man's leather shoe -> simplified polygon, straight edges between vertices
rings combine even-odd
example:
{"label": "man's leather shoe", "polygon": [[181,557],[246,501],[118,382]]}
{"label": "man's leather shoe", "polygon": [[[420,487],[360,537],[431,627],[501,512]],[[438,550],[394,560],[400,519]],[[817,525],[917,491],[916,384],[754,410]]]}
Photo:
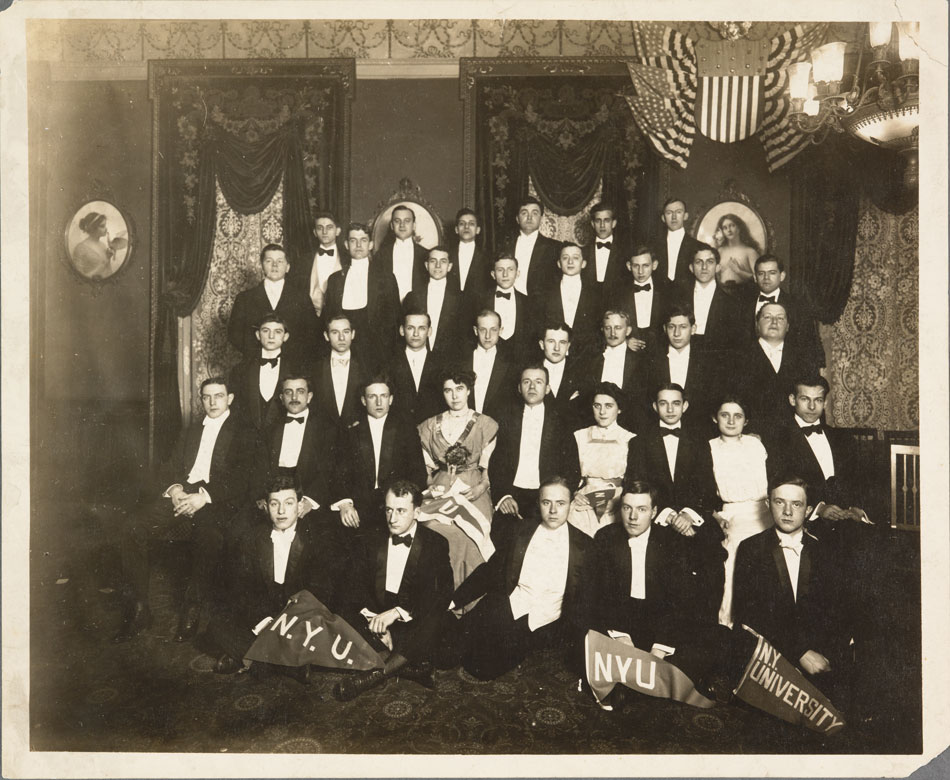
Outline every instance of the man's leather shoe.
{"label": "man's leather shoe", "polygon": [[378,669],[368,672],[362,672],[355,676],[347,678],[336,684],[333,689],[333,694],[335,698],[341,701],[349,701],[355,698],[362,693],[382,683],[385,679],[385,675],[382,669]]}
{"label": "man's leather shoe", "polygon": [[185,608],[180,617],[177,631],[173,641],[180,642],[190,641],[196,635],[200,616],[200,605],[196,604],[189,604]]}
{"label": "man's leather shoe", "polygon": [[148,605],[144,602],[140,601],[136,601],[124,616],[122,624],[112,640],[115,644],[127,642],[141,631],[149,627],[152,622],[152,617]]}
{"label": "man's leather shoe", "polygon": [[426,688],[431,690],[435,689],[435,682],[433,678],[433,667],[431,663],[427,661],[423,661],[413,664],[408,664],[399,669],[397,673],[398,677],[416,682]]}
{"label": "man's leather shoe", "polygon": [[305,665],[297,667],[282,666],[278,667],[279,672],[284,676],[291,678],[304,685],[310,684],[310,664]]}
{"label": "man's leather shoe", "polygon": [[215,673],[225,675],[233,674],[239,671],[243,668],[242,662],[233,658],[229,654],[224,654],[218,658],[213,670]]}

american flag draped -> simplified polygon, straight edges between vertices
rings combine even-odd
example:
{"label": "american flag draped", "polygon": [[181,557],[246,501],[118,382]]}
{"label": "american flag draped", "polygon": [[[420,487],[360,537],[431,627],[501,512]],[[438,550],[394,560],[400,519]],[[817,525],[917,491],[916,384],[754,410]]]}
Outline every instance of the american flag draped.
{"label": "american flag draped", "polygon": [[827,23],[798,24],[770,41],[694,42],[681,33],[658,22],[639,22],[634,24],[634,41],[640,57],[627,64],[636,94],[626,97],[637,124],[660,154],[683,168],[687,167],[691,147],[697,131],[719,142],[736,142],[757,133],[764,147],[769,170],[773,171],[788,162],[809,143],[808,137],[796,131],[788,121],[789,103],[784,93],[787,83],[786,66],[802,59],[826,35]]}

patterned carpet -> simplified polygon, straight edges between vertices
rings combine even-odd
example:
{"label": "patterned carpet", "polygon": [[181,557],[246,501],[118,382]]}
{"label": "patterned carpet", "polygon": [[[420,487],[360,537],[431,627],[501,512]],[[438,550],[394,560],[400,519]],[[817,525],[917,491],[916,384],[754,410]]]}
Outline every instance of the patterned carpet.
{"label": "patterned carpet", "polygon": [[[271,753],[544,754],[735,753],[915,753],[920,751],[919,612],[896,603],[882,606],[882,619],[901,621],[881,635],[899,637],[892,648],[881,646],[864,666],[877,670],[871,721],[851,724],[837,736],[827,738],[799,729],[736,702],[707,710],[633,694],[623,713],[603,712],[555,653],[540,653],[495,682],[479,682],[460,670],[436,672],[436,691],[397,679],[344,705],[330,695],[342,672],[315,672],[308,686],[281,675],[248,674],[225,677],[212,673],[214,658],[201,651],[201,637],[192,645],[171,642],[177,620],[171,585],[175,578],[173,548],[162,552],[152,573],[154,626],[131,643],[115,646],[109,640],[119,622],[118,599],[109,587],[115,562],[94,524],[78,520],[73,533],[42,543],[34,523],[32,594],[31,743],[34,750]],[[919,557],[915,539],[906,536],[886,542],[891,569],[881,573],[890,591],[919,605]]]}

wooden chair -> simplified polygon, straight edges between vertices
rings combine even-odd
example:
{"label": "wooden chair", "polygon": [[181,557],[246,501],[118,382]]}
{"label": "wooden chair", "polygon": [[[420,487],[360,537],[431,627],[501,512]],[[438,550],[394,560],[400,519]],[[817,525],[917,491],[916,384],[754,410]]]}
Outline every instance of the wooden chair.
{"label": "wooden chair", "polygon": [[921,515],[920,504],[920,458],[919,435],[916,431],[890,432],[884,434],[885,445],[889,456],[890,498],[890,525],[892,529],[920,530]]}

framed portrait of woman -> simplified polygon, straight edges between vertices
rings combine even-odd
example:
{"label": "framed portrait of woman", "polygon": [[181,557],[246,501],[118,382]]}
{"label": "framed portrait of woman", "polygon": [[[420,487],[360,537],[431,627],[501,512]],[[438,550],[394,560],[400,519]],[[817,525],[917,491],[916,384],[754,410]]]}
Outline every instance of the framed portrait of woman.
{"label": "framed portrait of woman", "polygon": [[751,282],[754,274],[754,264],[757,258],[771,249],[771,230],[768,222],[748,199],[725,199],[719,201],[705,211],[698,223],[695,238],[717,248],[720,254],[719,282],[723,284],[738,284]]}
{"label": "framed portrait of woman", "polygon": [[83,280],[96,284],[110,280],[129,264],[134,246],[131,222],[121,210],[109,201],[98,199],[85,201],[73,212],[67,221],[64,231],[64,240],[67,263]]}

